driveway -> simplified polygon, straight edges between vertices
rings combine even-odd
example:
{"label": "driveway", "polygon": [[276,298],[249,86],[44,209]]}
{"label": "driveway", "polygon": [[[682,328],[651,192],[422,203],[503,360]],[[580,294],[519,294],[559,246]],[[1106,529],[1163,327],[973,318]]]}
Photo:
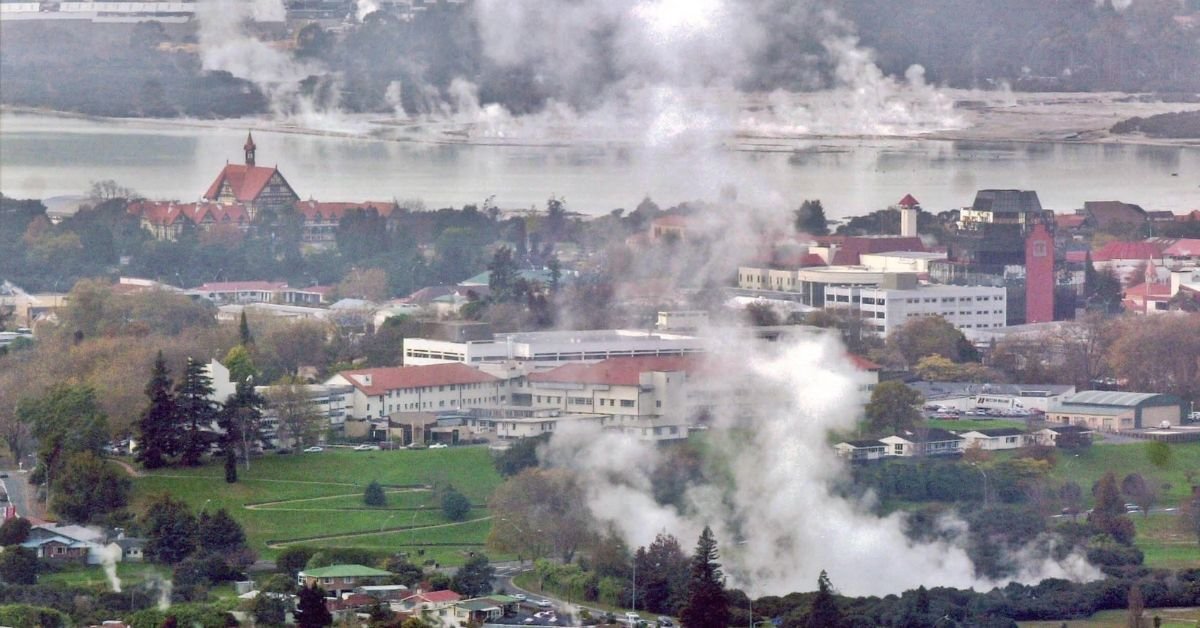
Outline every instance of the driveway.
{"label": "driveway", "polygon": [[0,473],[7,474],[8,478],[0,478],[0,482],[8,496],[9,502],[15,506],[18,514],[23,517],[44,518],[40,504],[36,503],[34,493],[35,489],[29,486],[26,480],[26,473],[9,469],[0,471]]}

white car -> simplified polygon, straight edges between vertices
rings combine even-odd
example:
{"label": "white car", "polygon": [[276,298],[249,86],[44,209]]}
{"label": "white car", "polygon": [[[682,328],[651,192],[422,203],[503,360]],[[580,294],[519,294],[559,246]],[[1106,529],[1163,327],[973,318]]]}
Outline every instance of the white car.
{"label": "white car", "polygon": [[361,444],[353,448],[354,451],[376,451],[380,449],[380,447],[376,445],[366,444]]}
{"label": "white car", "polygon": [[525,595],[523,594],[514,594],[512,597],[518,601],[523,602],[527,599]]}
{"label": "white car", "polygon": [[625,621],[631,625],[635,625],[642,620],[639,614],[635,612],[630,611],[625,613]]}
{"label": "white car", "polygon": [[446,444],[442,443],[437,443],[429,445],[429,449],[443,449],[448,447]]}
{"label": "white car", "polygon": [[540,608],[548,608],[552,607],[552,603],[548,600],[544,599],[537,602],[537,606]]}
{"label": "white car", "polygon": [[323,448],[318,446],[313,446],[304,449],[303,452],[308,453],[318,453],[323,452]]}

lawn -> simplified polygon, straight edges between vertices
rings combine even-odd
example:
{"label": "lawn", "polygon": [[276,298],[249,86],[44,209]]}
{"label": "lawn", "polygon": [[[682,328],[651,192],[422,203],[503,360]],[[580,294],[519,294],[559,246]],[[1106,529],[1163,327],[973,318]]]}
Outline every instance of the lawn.
{"label": "lawn", "polygon": [[[64,564],[58,571],[38,573],[38,584],[57,584],[65,586],[92,587],[108,587],[109,583],[102,568],[96,565]],[[128,562],[117,563],[117,575],[123,587],[140,583],[152,576],[170,577],[170,569],[146,563]]]}
{"label": "lawn", "polygon": [[[1086,620],[1018,622],[1020,628],[1059,628],[1064,625],[1070,628],[1126,628],[1128,624],[1128,611],[1121,610],[1101,611]],[[1200,622],[1200,609],[1191,608],[1187,609],[1166,608],[1162,609],[1147,609],[1143,615],[1143,625],[1153,625],[1152,621],[1155,616],[1159,616],[1163,620],[1161,624],[1162,628],[1195,628]]]}
{"label": "lawn", "polygon": [[962,419],[958,420],[929,420],[925,422],[929,428],[938,428],[961,433],[966,431],[1005,428],[1015,428],[1023,431],[1027,428],[1025,422],[1008,420],[995,419],[991,420],[985,419]]}
{"label": "lawn", "polygon": [[1147,443],[1138,442],[1130,444],[1096,444],[1077,453],[1060,451],[1058,461],[1051,474],[1056,480],[1074,480],[1082,486],[1086,499],[1090,500],[1090,489],[1106,472],[1111,471],[1117,476],[1118,481],[1126,475],[1137,472],[1148,479],[1156,480],[1160,487],[1167,485],[1161,492],[1158,506],[1176,506],[1190,494],[1190,486],[1185,474],[1189,470],[1200,471],[1200,442],[1183,443],[1170,445],[1172,454],[1168,464],[1163,468],[1154,467],[1147,455]]}
{"label": "lawn", "polygon": [[1171,513],[1153,513],[1147,517],[1137,514],[1131,516],[1137,528],[1135,545],[1145,553],[1145,565],[1149,567],[1171,569],[1193,568],[1200,564],[1200,547],[1194,534],[1188,534],[1180,528],[1179,516]]}
{"label": "lawn", "polygon": [[[480,550],[490,528],[485,507],[473,509],[468,519],[483,519],[471,525],[379,534],[380,530],[401,530],[412,527],[436,526],[448,523],[428,485],[451,484],[480,507],[501,479],[495,471],[486,447],[464,447],[438,450],[357,452],[351,451],[327,451],[319,454],[271,455],[251,460],[251,470],[239,469],[239,483],[225,484],[221,464],[188,469],[163,469],[135,479],[135,503],[142,504],[153,494],[166,492],[191,504],[198,512],[224,508],[245,527],[251,547],[265,557],[273,557],[280,545],[301,543],[313,546],[352,546],[402,549],[403,542],[457,543]],[[373,509],[362,504],[361,494],[372,479],[385,485],[389,505]],[[365,537],[315,538],[357,533],[370,535]]]}

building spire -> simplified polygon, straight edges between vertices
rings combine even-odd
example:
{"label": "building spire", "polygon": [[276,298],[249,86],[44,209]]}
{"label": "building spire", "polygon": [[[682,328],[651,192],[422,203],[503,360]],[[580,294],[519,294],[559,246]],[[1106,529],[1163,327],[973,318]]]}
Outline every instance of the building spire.
{"label": "building spire", "polygon": [[245,165],[249,167],[255,166],[255,155],[256,147],[250,131],[248,131],[247,139],[244,145],[245,157]]}

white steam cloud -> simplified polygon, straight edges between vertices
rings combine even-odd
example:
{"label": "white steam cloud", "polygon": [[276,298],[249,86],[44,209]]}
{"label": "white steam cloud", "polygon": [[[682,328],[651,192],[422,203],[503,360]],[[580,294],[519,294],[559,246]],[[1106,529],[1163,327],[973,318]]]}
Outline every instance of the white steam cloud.
{"label": "white steam cloud", "polygon": [[[585,483],[591,512],[599,521],[612,525],[631,546],[647,546],[658,532],[668,531],[689,547],[705,524],[712,527],[721,545],[723,563],[733,583],[759,596],[812,589],[823,568],[840,590],[851,595],[880,595],[922,586],[989,587],[998,584],[978,578],[965,549],[964,523],[954,520],[943,521],[943,529],[960,533],[947,542],[917,543],[904,535],[904,515],[898,513],[881,518],[871,513],[870,504],[838,497],[830,486],[846,470],[827,442],[828,431],[852,429],[862,412],[859,404],[862,376],[844,359],[844,348],[834,338],[816,336],[756,349],[749,338],[728,339],[726,346],[715,347],[719,371],[699,380],[695,387],[714,403],[709,445],[728,470],[730,486],[697,486],[688,491],[684,510],[656,503],[649,479],[662,458],[653,445],[597,428],[578,428],[559,431],[540,454],[548,464],[577,470]],[[1022,566],[1015,580],[1032,583],[1048,577],[1088,580],[1101,576],[1080,554],[1059,563],[1047,557],[1047,551],[1030,547],[1013,557]]]}
{"label": "white steam cloud", "polygon": [[[198,40],[203,70],[225,71],[238,78],[252,82],[260,88],[269,100],[273,116],[278,120],[318,130],[345,129],[347,122],[339,108],[341,92],[338,77],[329,74],[317,64],[297,61],[288,51],[277,48],[252,35],[249,29],[249,24],[282,22],[287,15],[282,0],[204,0],[197,3]],[[310,77],[318,77],[317,86],[306,93],[301,92],[301,82]]]}
{"label": "white steam cloud", "polygon": [[379,10],[379,4],[377,0],[356,0],[356,19],[360,22],[369,14]]}
{"label": "white steam cloud", "polygon": [[123,553],[121,547],[115,543],[94,549],[95,553],[100,557],[102,566],[106,577],[113,592],[121,592],[121,581],[117,573],[117,563],[120,559]]}

